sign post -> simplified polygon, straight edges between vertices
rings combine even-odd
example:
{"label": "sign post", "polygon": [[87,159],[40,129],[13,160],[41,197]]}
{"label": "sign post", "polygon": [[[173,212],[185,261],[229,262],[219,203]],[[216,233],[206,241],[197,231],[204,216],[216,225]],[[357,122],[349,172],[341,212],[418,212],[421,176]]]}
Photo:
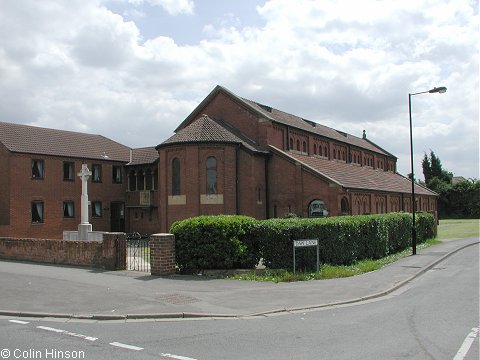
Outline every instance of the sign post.
{"label": "sign post", "polygon": [[317,271],[318,273],[319,269],[319,246],[318,239],[300,239],[298,240],[294,240],[293,243],[293,272],[295,275],[296,267],[296,248],[299,247],[309,247],[316,246],[317,264],[316,272]]}

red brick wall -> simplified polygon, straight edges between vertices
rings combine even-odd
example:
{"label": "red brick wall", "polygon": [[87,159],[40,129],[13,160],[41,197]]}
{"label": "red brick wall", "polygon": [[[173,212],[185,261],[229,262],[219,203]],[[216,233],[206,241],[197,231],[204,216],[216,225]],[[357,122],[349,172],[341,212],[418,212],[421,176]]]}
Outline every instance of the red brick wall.
{"label": "red brick wall", "polygon": [[117,257],[116,242],[118,237],[124,241],[124,234],[113,233],[105,237],[104,241],[70,241],[54,239],[11,238],[0,237],[0,259],[32,261],[35,262],[71,265],[77,265],[115,270],[117,263]]}
{"label": "red brick wall", "polygon": [[275,213],[274,208],[276,205],[276,213],[277,217],[281,217],[290,212],[303,216],[308,216],[308,207],[311,201],[316,199],[324,201],[330,215],[334,216],[338,214],[336,207],[338,193],[339,189],[329,185],[329,183],[314,175],[302,168],[302,166],[296,164],[279,156],[274,155],[269,162],[269,179],[270,201],[271,207],[269,216],[274,217]]}
{"label": "red brick wall", "polygon": [[249,110],[240,102],[236,102],[230,97],[219,91],[215,96],[204,108],[199,110],[199,116],[205,114],[209,115],[212,119],[222,120],[226,122],[239,130],[250,138],[257,142],[259,139],[258,116]]}
{"label": "red brick wall", "polygon": [[10,154],[8,150],[0,143],[0,168],[2,173],[0,176],[0,227],[9,225],[10,221],[10,196],[9,198],[10,189],[8,171],[10,167]]}
{"label": "red brick wall", "polygon": [[[82,160],[69,158],[24,154],[12,154],[10,161],[10,211],[12,215],[10,220],[11,228],[10,232],[0,228],[0,235],[8,235],[18,237],[50,238],[61,239],[65,230],[77,230],[81,215],[80,205],[81,193],[81,182],[77,174],[81,168]],[[110,202],[117,201],[122,203],[125,199],[125,181],[121,184],[112,184],[112,165],[122,165],[118,163],[114,163],[106,161],[93,161],[94,163],[102,165],[102,183],[93,183],[90,178],[88,185],[89,201],[101,201],[103,217],[99,218],[89,218],[94,230],[103,231],[110,231]],[[44,224],[31,224],[31,201],[44,201]],[[32,159],[44,159],[45,175],[44,179],[31,179],[31,163]],[[63,161],[74,162],[74,181],[63,181]],[[74,201],[75,211],[75,218],[63,218],[63,201]],[[90,159],[88,165],[91,170],[92,161]]]}
{"label": "red brick wall", "polygon": [[[235,145],[225,144],[195,144],[191,145],[176,146],[161,148],[159,152],[160,157],[159,165],[165,170],[160,172],[160,189],[159,194],[161,232],[168,232],[172,223],[189,217],[201,215],[229,214],[241,214],[259,218],[266,218],[265,158],[251,153]],[[223,203],[215,204],[201,204],[201,196],[206,194],[206,159],[211,156],[217,158],[217,194],[223,196]],[[172,160],[177,157],[180,161],[181,178],[180,182],[181,194],[186,200],[186,204],[168,204],[168,199],[172,194]],[[238,184],[239,194],[237,207],[237,155],[238,157]]]}

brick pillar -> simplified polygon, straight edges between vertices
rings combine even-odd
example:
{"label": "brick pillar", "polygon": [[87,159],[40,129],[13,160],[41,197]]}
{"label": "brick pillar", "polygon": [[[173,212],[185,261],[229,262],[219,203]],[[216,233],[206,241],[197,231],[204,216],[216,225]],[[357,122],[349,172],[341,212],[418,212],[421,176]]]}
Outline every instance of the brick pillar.
{"label": "brick pillar", "polygon": [[119,232],[110,232],[108,233],[103,233],[102,265],[102,267],[108,270],[126,270],[126,234]]}
{"label": "brick pillar", "polygon": [[151,274],[154,275],[163,275],[174,274],[176,270],[175,265],[176,264],[175,257],[175,238],[173,234],[163,233],[158,234],[152,234],[150,237],[150,252]]}

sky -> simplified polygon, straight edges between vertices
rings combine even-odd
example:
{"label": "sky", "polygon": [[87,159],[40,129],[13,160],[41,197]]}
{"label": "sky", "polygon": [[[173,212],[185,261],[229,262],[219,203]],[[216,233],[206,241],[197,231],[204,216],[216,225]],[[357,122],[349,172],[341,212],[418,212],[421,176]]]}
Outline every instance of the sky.
{"label": "sky", "polygon": [[364,128],[369,139],[398,157],[397,170],[404,175],[410,173],[410,151],[408,94],[425,91],[438,86],[446,86],[449,90],[443,94],[421,94],[412,96],[412,114],[416,177],[423,180],[421,159],[432,150],[442,160],[443,168],[466,178],[479,178],[479,1],[466,0],[154,0],[0,0],[0,121],[91,133],[103,135],[130,147],[156,146],[171,136],[174,130],[218,84],[240,96],[360,137]]}

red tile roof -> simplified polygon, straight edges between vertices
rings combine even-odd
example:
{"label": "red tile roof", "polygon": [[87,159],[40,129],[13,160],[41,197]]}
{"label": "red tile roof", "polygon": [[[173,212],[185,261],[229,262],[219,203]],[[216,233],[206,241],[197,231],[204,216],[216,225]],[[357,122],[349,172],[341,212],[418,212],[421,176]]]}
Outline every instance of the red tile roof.
{"label": "red tile roof", "polygon": [[143,148],[140,148],[132,149],[132,157],[131,161],[127,164],[125,165],[136,165],[151,164],[158,160],[159,156],[158,151],[154,148],[156,147],[147,147]]}
{"label": "red tile roof", "polygon": [[264,118],[268,119],[274,122],[286,125],[320,136],[341,142],[378,153],[383,155],[394,156],[368,139],[361,137],[354,136],[350,134],[336,130],[309,120],[282,111],[238,96],[224,87],[217,85],[211,92],[175,130],[177,132],[197,117],[199,113],[213,98],[217,93],[222,92]]}
{"label": "red tile roof", "polygon": [[0,142],[11,152],[58,156],[67,157],[91,159],[108,160],[125,162],[129,162],[129,148],[103,136],[69,131],[51,129],[32,126],[0,122]]}
{"label": "red tile roof", "polygon": [[[348,189],[371,190],[400,193],[411,193],[411,181],[399,174],[388,171],[378,170],[368,167],[364,167],[357,165],[344,163],[301,154],[293,152],[285,152],[271,146],[273,151],[285,157],[289,158],[293,161],[297,161],[318,174]],[[422,186],[416,184],[415,193],[423,195],[437,195],[437,194]]]}
{"label": "red tile roof", "polygon": [[221,121],[213,120],[208,115],[203,115],[187,126],[179,130],[178,132],[161,144],[157,146],[157,148],[173,144],[198,143],[231,143],[240,144],[251,151],[260,151],[257,148],[255,143],[241,134],[235,134],[237,131]]}

